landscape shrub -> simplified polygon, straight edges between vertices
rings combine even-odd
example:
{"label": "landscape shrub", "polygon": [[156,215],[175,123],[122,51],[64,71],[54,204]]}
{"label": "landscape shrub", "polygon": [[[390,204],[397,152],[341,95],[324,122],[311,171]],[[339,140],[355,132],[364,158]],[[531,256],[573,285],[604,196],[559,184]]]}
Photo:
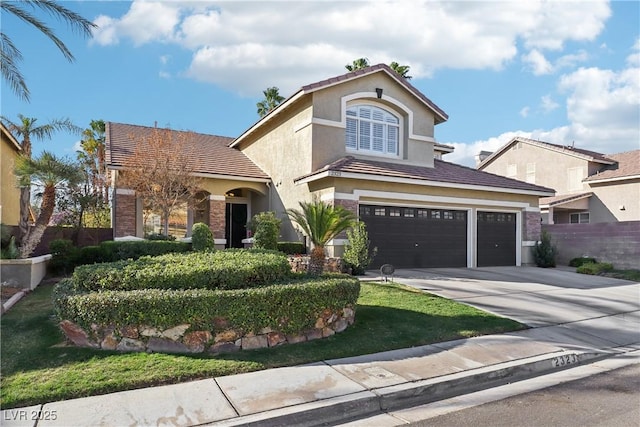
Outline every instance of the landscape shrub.
{"label": "landscape shrub", "polygon": [[607,272],[613,270],[613,265],[609,263],[585,263],[578,267],[576,271],[578,273],[592,275],[598,275],[604,272]]}
{"label": "landscape shrub", "polygon": [[202,223],[195,223],[192,228],[192,249],[195,251],[199,251],[214,250],[214,240],[213,235],[210,229],[206,224]]}
{"label": "landscape shrub", "polygon": [[100,244],[102,255],[102,261],[106,262],[130,259],[137,259],[144,256],[156,256],[171,253],[179,253],[191,251],[191,244],[186,242],[157,240],[159,241],[147,240],[138,240],[136,241],[105,241]]}
{"label": "landscape shrub", "polygon": [[52,256],[52,257],[48,264],[48,270],[54,274],[66,274],[71,272],[79,262],[81,258],[80,250],[76,248],[72,241],[68,239],[54,239],[49,244],[49,250]]}
{"label": "landscape shrub", "polygon": [[87,290],[128,290],[152,288],[171,289],[189,289],[196,288],[219,289],[235,289],[261,286],[288,277],[291,273],[291,268],[285,256],[279,252],[237,249],[212,252],[193,252],[186,254],[169,254],[153,257],[142,257],[136,260],[119,261],[108,263],[80,266],[76,268],[72,277],[77,288]]}
{"label": "landscape shrub", "polygon": [[579,267],[584,264],[589,263],[595,263],[597,262],[595,258],[587,257],[578,257],[570,260],[569,265],[569,266],[574,267]]}
{"label": "landscape shrub", "polygon": [[220,330],[229,328],[256,333],[266,327],[284,333],[295,333],[313,328],[317,317],[326,309],[338,310],[348,306],[355,307],[360,288],[359,280],[346,275],[328,275],[311,279],[307,277],[290,279],[286,283],[250,289],[226,290],[194,289],[182,290],[152,289],[124,291],[80,292],[70,279],[65,279],[57,285],[53,295],[54,307],[59,318],[71,320],[90,332],[91,324],[120,326],[141,325],[162,329],[180,324],[190,324],[192,330],[213,330],[216,320],[224,319],[224,326],[219,326]]}
{"label": "landscape shrub", "polygon": [[547,268],[556,266],[556,262],[557,248],[551,243],[551,239],[549,234],[545,231],[543,231],[541,236],[541,240],[535,244],[535,245],[532,249],[535,262],[538,267]]}
{"label": "landscape shrub", "polygon": [[253,247],[258,248],[276,250],[278,249],[278,239],[280,232],[281,220],[277,218],[275,212],[262,212],[255,215],[248,225],[253,234]]}
{"label": "landscape shrub", "polygon": [[289,255],[306,254],[306,248],[303,242],[277,242],[277,250],[286,254]]}
{"label": "landscape shrub", "polygon": [[166,235],[159,233],[152,233],[145,235],[145,240],[159,241],[175,241],[176,237],[172,235]]}
{"label": "landscape shrub", "polygon": [[368,237],[368,233],[364,222],[360,221],[351,229],[347,231],[348,244],[342,257],[347,267],[350,267],[353,275],[363,275],[377,253],[377,246],[370,250],[370,241]]}

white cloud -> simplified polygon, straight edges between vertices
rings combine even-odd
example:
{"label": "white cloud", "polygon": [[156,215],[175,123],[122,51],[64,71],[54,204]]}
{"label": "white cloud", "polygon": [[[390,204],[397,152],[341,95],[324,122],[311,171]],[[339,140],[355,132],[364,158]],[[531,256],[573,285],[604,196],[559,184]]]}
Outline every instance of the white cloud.
{"label": "white cloud", "polygon": [[138,45],[155,42],[179,44],[193,52],[192,64],[182,66],[189,77],[213,83],[237,92],[254,93],[256,89],[274,85],[281,87],[283,93],[289,93],[302,85],[334,74],[354,58],[365,56],[373,63],[396,61],[410,65],[413,78],[428,77],[437,69],[501,69],[517,57],[519,42],[541,57],[528,59],[538,72],[548,72],[552,66],[542,61],[544,49],[559,49],[567,40],[591,40],[599,34],[611,12],[607,0],[594,0],[580,5],[540,1],[514,2],[401,2],[363,1],[338,3],[321,1],[279,2],[182,2],[134,1],[126,14],[119,18],[101,16],[95,21],[101,26],[95,33],[94,42],[102,45],[115,44],[126,38]]}
{"label": "white cloud", "polygon": [[540,75],[551,74],[554,69],[552,65],[539,50],[535,49],[522,56],[522,61],[526,64],[531,68],[534,75]]}
{"label": "white cloud", "polygon": [[517,136],[529,138],[532,134],[530,132],[520,131],[509,131],[511,132],[506,132],[496,137],[492,137],[486,140],[480,140],[466,144],[445,142],[444,144],[453,146],[456,150],[452,153],[446,154],[442,159],[446,161],[460,164],[471,167],[476,167],[475,157],[482,151],[494,152],[507,143],[512,139]]}
{"label": "white cloud", "polygon": [[544,112],[547,113],[557,109],[560,105],[553,100],[550,95],[546,95],[541,98],[541,106]]}
{"label": "white cloud", "polygon": [[528,117],[530,111],[530,107],[526,106],[521,109],[519,113],[521,117],[525,118]]}

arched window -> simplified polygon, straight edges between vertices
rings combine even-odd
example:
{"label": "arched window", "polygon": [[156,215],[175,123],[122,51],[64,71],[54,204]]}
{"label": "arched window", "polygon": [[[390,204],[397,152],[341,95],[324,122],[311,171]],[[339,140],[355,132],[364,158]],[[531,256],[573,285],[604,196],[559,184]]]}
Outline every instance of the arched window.
{"label": "arched window", "polygon": [[370,105],[356,105],[348,108],[346,114],[346,131],[345,142],[347,150],[373,154],[371,153],[397,156],[399,153],[399,120],[396,116],[381,108]]}

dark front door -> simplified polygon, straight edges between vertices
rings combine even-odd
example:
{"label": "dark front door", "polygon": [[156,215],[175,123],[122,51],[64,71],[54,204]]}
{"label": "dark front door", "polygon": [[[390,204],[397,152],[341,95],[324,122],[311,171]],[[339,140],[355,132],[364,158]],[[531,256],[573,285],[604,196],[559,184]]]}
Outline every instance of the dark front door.
{"label": "dark front door", "polygon": [[494,266],[512,266],[516,264],[516,213],[492,212],[479,212],[477,214],[477,267]]}
{"label": "dark front door", "polygon": [[370,248],[377,247],[377,254],[370,268],[377,268],[384,264],[390,264],[398,268],[467,267],[467,212],[457,210],[365,205],[360,205],[360,219],[365,222],[371,243]]}
{"label": "dark front door", "polygon": [[225,224],[226,224],[225,228],[226,248],[241,248],[244,246],[242,240],[246,238],[247,208],[247,204],[230,203],[226,204]]}

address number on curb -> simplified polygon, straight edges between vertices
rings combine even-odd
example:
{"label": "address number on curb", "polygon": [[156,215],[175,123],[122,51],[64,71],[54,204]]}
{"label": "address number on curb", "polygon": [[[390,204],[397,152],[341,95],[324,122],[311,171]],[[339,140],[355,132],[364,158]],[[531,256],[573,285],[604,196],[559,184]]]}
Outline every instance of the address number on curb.
{"label": "address number on curb", "polygon": [[578,355],[574,354],[568,354],[564,355],[558,356],[552,359],[552,366],[555,367],[562,367],[580,362],[580,359]]}

